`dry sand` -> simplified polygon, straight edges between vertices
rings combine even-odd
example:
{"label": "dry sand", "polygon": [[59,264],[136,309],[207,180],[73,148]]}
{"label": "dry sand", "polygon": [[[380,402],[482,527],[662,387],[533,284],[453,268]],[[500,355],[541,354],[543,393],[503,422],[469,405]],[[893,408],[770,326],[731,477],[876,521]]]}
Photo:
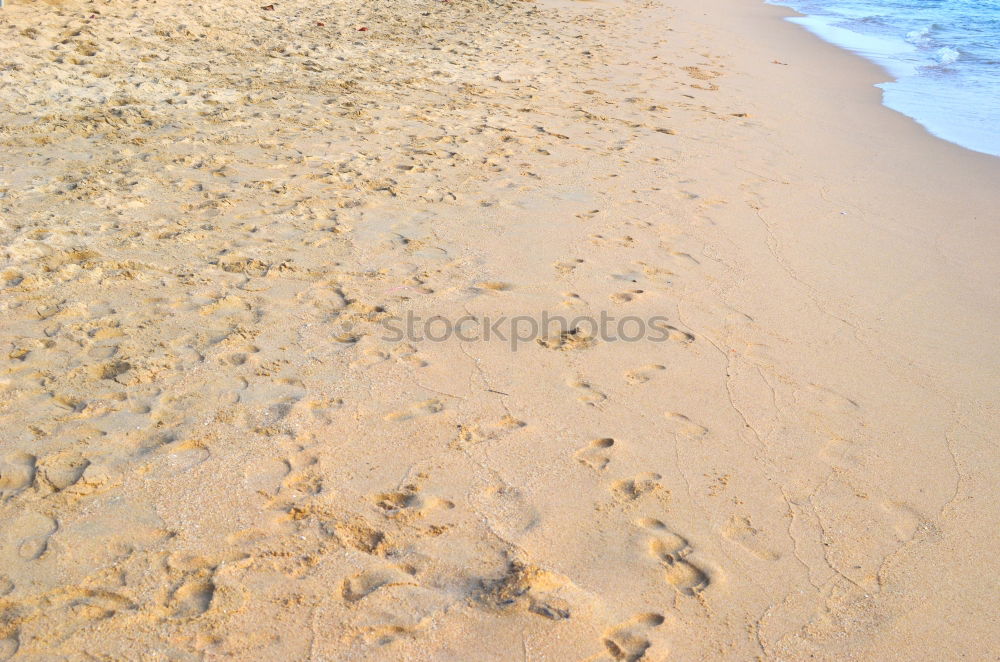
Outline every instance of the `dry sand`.
{"label": "dry sand", "polygon": [[[876,67],[820,42],[754,0],[471,2],[376,0],[245,2],[14,0],[0,13],[0,262],[0,423],[0,660],[984,660],[1000,652],[997,476],[1000,161],[944,143],[879,104]],[[389,342],[382,325],[390,315],[542,314],[665,316],[668,341],[614,342],[570,333],[511,348],[498,341]]]}

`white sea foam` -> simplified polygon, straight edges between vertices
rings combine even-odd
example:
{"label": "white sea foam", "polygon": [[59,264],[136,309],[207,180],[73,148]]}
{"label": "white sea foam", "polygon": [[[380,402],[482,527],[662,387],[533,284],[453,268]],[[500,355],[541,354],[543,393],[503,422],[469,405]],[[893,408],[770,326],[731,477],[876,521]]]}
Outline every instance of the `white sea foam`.
{"label": "white sea foam", "polygon": [[930,43],[930,37],[929,39],[930,30],[929,26],[921,29],[907,32],[906,37],[906,41],[919,47],[927,47]]}
{"label": "white sea foam", "polygon": [[962,56],[958,50],[946,46],[940,48],[935,51],[935,57],[940,64],[945,65],[951,64],[957,61]]}

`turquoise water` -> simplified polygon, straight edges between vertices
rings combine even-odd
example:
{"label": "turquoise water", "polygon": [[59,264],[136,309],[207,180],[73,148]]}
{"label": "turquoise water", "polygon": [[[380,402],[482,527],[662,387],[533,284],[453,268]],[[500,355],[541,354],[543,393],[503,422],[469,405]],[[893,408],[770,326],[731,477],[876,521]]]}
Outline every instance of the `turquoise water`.
{"label": "turquoise water", "polygon": [[884,67],[894,80],[880,85],[885,105],[913,118],[935,135],[973,150],[1000,156],[1000,0],[773,0],[806,15],[789,20],[803,25],[826,40],[867,57]]}

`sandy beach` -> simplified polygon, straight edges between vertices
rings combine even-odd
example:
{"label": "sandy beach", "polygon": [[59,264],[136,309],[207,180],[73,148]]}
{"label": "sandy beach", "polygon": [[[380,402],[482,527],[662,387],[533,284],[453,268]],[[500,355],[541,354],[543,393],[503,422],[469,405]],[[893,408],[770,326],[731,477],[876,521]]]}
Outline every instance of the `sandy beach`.
{"label": "sandy beach", "polygon": [[791,12],[751,0],[400,0],[338,1],[7,0],[0,22],[0,660],[258,660],[923,661],[1000,659],[998,436],[1000,432],[1000,159],[949,144],[880,104],[881,70],[781,19]]}

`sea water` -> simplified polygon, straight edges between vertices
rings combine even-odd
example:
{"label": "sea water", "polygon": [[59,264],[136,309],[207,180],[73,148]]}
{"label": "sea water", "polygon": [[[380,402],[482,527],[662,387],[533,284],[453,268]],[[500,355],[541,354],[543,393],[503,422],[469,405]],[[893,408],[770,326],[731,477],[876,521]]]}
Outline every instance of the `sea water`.
{"label": "sea water", "polygon": [[935,135],[973,150],[1000,156],[1000,0],[772,0],[774,4],[789,6],[806,16],[789,19],[804,26],[828,41],[869,58],[882,66],[893,80],[880,84],[885,105],[914,119]]}

